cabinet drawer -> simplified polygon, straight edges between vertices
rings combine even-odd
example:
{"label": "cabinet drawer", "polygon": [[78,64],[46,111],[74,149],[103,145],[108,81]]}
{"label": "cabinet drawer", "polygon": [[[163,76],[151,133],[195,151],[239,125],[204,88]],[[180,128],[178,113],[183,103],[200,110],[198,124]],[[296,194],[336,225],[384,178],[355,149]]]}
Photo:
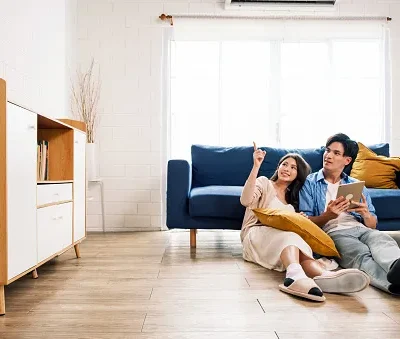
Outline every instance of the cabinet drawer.
{"label": "cabinet drawer", "polygon": [[72,244],[72,202],[63,204],[45,207],[37,210],[37,222],[38,254],[38,262],[42,261],[62,250]]}
{"label": "cabinet drawer", "polygon": [[61,201],[65,201],[72,200],[72,183],[64,183],[62,184],[43,184],[37,186],[37,205],[39,206],[47,204],[56,203]]}

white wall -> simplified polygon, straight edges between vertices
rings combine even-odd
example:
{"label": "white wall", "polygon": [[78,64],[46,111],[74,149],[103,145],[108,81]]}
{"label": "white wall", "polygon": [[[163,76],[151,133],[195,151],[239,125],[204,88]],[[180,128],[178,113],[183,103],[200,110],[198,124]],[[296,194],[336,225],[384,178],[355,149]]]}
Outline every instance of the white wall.
{"label": "white wall", "polygon": [[[87,64],[91,57],[95,57],[101,67],[103,86],[100,107],[101,118],[98,142],[100,150],[100,176],[104,178],[105,191],[106,230],[155,230],[161,228],[161,172],[160,163],[162,146],[161,111],[161,85],[162,29],[158,16],[162,13],[220,13],[223,9],[223,0],[177,0],[173,1],[117,0],[79,0],[78,5],[78,60],[83,64]],[[384,15],[393,17],[392,28],[393,93],[400,93],[400,5],[397,0],[339,0],[335,12],[327,11],[326,15]],[[92,187],[89,194],[94,199],[88,202],[88,230],[101,230],[101,207],[98,187]],[[392,154],[400,155],[400,97],[393,94],[393,139],[391,145]]]}
{"label": "white wall", "polygon": [[78,39],[77,32],[78,26],[77,22],[78,12],[78,0],[65,0],[65,27],[66,65],[65,63],[66,78],[65,78],[67,95],[66,99],[67,109],[69,115],[74,118],[71,109],[70,102],[71,84],[76,81],[77,59],[77,53],[78,55],[77,47]]}
{"label": "white wall", "polygon": [[[25,0],[15,0],[11,1],[1,0],[0,5],[0,77],[7,81],[7,94],[9,100],[52,117],[65,117],[69,115],[66,109],[67,98],[66,83],[66,22],[68,18],[66,14],[66,0],[41,0],[37,1]],[[77,39],[71,37],[71,41]]]}

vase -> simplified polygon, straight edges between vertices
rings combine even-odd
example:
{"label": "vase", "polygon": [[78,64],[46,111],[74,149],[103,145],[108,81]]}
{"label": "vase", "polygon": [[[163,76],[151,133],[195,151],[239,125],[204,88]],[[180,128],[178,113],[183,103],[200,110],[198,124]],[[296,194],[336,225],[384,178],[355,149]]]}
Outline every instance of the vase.
{"label": "vase", "polygon": [[88,181],[97,180],[98,178],[98,173],[97,152],[97,145],[94,143],[87,143],[86,146],[86,178]]}

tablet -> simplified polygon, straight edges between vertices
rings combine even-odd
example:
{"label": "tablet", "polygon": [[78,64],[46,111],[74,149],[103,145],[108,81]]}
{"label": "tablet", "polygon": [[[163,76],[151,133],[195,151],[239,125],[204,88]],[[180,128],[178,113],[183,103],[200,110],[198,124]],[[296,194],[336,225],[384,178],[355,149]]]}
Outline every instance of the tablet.
{"label": "tablet", "polygon": [[[346,198],[345,199],[354,201],[355,202],[360,202],[362,197],[362,192],[365,185],[365,181],[359,181],[352,183],[339,185],[339,186],[336,198],[338,198],[342,196]],[[351,203],[349,208],[353,208],[357,206]]]}

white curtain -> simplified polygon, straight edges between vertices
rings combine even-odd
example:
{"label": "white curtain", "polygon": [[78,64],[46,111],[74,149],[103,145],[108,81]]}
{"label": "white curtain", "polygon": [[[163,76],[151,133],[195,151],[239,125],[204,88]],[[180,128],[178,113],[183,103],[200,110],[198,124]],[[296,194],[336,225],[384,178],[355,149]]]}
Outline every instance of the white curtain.
{"label": "white curtain", "polygon": [[368,144],[389,141],[390,133],[390,68],[388,31],[385,23],[374,21],[309,21],[216,19],[174,19],[174,26],[165,28],[163,98],[165,135],[165,160],[172,158],[190,158],[190,146],[194,143],[229,146],[238,145],[250,145],[254,139],[260,146],[303,147],[320,147],[328,136],[340,131],[355,139]]}
{"label": "white curtain", "polygon": [[264,40],[281,40],[279,39],[294,41],[302,40],[339,39],[357,38],[361,39],[382,38],[383,33],[382,29],[388,25],[384,22],[380,21],[345,21],[341,20],[335,21],[313,20],[315,21],[299,20],[272,20],[230,19],[190,19],[180,18],[174,20],[174,26],[169,27],[171,40],[180,41],[184,40],[189,41],[218,41],[231,40],[235,41]]}

